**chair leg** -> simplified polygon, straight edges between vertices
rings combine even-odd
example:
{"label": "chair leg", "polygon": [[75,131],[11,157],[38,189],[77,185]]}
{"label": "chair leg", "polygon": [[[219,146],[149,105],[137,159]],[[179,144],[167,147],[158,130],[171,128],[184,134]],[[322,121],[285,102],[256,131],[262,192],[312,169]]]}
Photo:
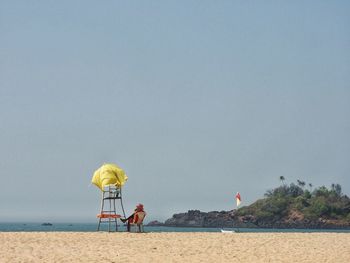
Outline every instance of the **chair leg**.
{"label": "chair leg", "polygon": [[99,231],[100,230],[101,218],[99,220],[97,231]]}
{"label": "chair leg", "polygon": [[[104,191],[102,191],[101,206],[100,214],[102,214],[104,209]],[[100,229],[100,225],[102,220],[102,218],[99,218],[99,221],[97,231],[101,230]]]}

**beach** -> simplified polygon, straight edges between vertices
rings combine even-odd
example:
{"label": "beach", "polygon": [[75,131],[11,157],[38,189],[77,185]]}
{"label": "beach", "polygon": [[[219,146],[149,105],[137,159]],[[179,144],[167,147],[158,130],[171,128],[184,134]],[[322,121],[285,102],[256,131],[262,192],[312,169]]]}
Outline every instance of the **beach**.
{"label": "beach", "polygon": [[345,262],[350,262],[350,234],[346,233],[128,233],[122,232],[116,233],[94,232],[0,232],[0,262],[110,262]]}

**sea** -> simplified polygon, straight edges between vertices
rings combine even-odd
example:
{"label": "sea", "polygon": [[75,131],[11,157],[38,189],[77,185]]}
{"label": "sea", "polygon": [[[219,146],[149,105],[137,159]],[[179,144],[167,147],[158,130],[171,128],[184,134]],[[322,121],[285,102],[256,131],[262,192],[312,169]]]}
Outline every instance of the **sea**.
{"label": "sea", "polygon": [[[54,223],[50,224],[34,223],[0,223],[0,232],[97,232],[97,223]],[[262,228],[224,228],[224,230],[234,230],[235,232],[248,233],[315,233],[327,232],[336,233],[350,233],[350,229],[284,229]],[[147,232],[221,232],[221,228],[205,228],[177,227],[155,226],[144,226],[144,231]],[[102,224],[100,230],[104,231],[108,231],[108,224]],[[122,232],[126,231],[126,227],[123,225],[119,225],[117,230]]]}

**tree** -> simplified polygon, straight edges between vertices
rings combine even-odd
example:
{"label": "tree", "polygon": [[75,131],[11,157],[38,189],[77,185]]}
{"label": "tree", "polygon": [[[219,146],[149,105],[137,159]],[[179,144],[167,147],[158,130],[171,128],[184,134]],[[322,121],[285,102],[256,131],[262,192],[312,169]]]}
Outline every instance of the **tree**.
{"label": "tree", "polygon": [[322,186],[320,187],[314,191],[315,196],[317,197],[324,196],[322,197],[328,198],[329,194],[329,193],[328,189],[324,186]]}
{"label": "tree", "polygon": [[303,190],[298,186],[293,183],[291,183],[288,189],[289,193],[292,197],[296,197],[301,195],[303,194]]}
{"label": "tree", "polygon": [[300,180],[297,180],[298,185],[302,188],[304,188],[305,184],[305,182]]}
{"label": "tree", "polygon": [[334,184],[334,182],[331,186],[331,190],[336,193],[337,196],[340,197],[342,196],[342,189],[340,184]]}
{"label": "tree", "polygon": [[310,188],[310,192],[312,192],[312,187],[313,187],[312,183],[310,183],[308,184]]}
{"label": "tree", "polygon": [[336,184],[335,187],[335,191],[340,198],[342,195],[342,189],[340,184]]}
{"label": "tree", "polygon": [[279,178],[283,185],[284,187],[285,183],[284,185],[285,177],[284,176],[280,176]]}

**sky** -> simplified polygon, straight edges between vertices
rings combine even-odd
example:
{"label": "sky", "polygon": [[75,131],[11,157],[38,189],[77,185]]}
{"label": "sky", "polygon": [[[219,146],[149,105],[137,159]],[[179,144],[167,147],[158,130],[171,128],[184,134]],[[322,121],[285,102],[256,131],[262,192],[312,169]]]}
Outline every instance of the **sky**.
{"label": "sky", "polygon": [[315,186],[341,184],[345,194],[350,195],[350,15],[350,1],[116,1],[35,1],[0,0],[0,222],[95,222],[100,203],[100,192],[95,186],[89,185],[94,171],[106,162],[115,163],[125,170],[129,179],[123,190],[124,203],[127,213],[131,213],[137,203],[144,203],[148,221],[156,219],[162,221],[177,213],[193,209],[204,211],[230,210],[235,208],[234,196],[238,190],[245,206],[262,197],[267,190],[280,185],[279,177],[284,175],[287,184],[300,179]]}

